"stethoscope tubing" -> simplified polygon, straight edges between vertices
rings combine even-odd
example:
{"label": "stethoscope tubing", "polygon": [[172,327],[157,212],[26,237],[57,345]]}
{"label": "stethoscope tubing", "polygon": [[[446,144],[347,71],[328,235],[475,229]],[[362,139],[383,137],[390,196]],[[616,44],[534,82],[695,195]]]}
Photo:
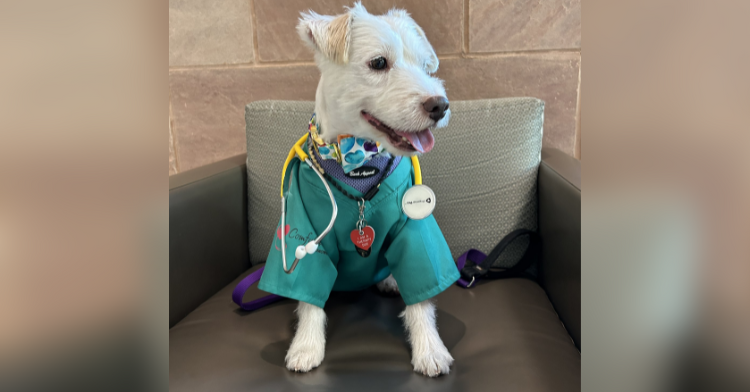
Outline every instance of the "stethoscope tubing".
{"label": "stethoscope tubing", "polygon": [[[315,172],[323,184],[327,192],[331,202],[332,208],[332,213],[330,221],[328,225],[320,235],[312,242],[317,246],[332,229],[336,219],[338,211],[336,200],[330,187],[324,177],[312,163],[308,159],[303,161]],[[291,267],[287,268],[285,235],[284,231],[286,218],[286,203],[285,196],[282,196],[281,217],[281,228],[282,232],[281,237],[281,249],[284,273],[290,274],[294,271],[300,259],[301,258],[295,257]]]}

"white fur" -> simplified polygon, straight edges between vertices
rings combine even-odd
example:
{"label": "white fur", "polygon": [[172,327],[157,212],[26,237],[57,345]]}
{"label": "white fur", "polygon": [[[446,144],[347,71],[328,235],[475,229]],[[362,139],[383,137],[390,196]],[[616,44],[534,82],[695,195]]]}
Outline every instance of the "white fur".
{"label": "white fur", "polygon": [[306,372],[320,365],[324,357],[326,340],[325,335],[326,315],[323,309],[314,305],[300,301],[296,311],[298,318],[297,330],[286,356],[286,365],[289,370],[301,372]]}
{"label": "white fur", "polygon": [[[316,62],[321,71],[321,77],[316,94],[316,114],[322,130],[321,137],[331,143],[339,134],[349,134],[379,141],[388,152],[398,155],[406,154],[391,145],[388,138],[363,119],[360,113],[364,110],[392,128],[400,131],[413,132],[445,126],[449,121],[450,109],[438,123],[430,119],[422,104],[429,97],[446,95],[442,81],[430,75],[438,70],[439,61],[424,32],[405,11],[395,9],[382,16],[370,15],[358,1],[344,15],[334,16],[319,15],[311,11],[302,14],[297,30],[303,41],[315,51]],[[435,306],[430,300],[407,306],[402,315],[412,349],[412,363],[415,371],[433,377],[448,373],[453,359],[438,335],[435,317]],[[320,365],[325,355],[325,332],[326,316],[322,308],[300,301],[297,311],[299,319],[296,333],[286,357],[286,367],[292,371],[306,372]],[[370,60],[381,56],[387,59],[389,67],[387,71],[375,71],[369,68]],[[398,292],[398,286],[392,275],[376,285],[381,291]]]}
{"label": "white fur", "polygon": [[379,291],[386,293],[391,293],[395,294],[399,293],[398,285],[393,275],[389,275],[387,278],[375,284]]}
{"label": "white fur", "polygon": [[454,360],[441,340],[436,327],[435,306],[431,301],[427,300],[416,304],[408,305],[400,315],[403,319],[412,349],[412,363],[415,371],[431,377],[449,373],[452,364]]}
{"label": "white fur", "polygon": [[[316,62],[321,71],[321,78],[316,93],[316,114],[322,130],[321,137],[329,142],[334,141],[339,134],[349,134],[381,142],[385,149],[397,155],[406,154],[392,146],[387,137],[375,129],[360,116],[360,111],[365,110],[392,128],[402,131],[419,131],[427,128],[434,129],[447,125],[450,117],[450,109],[438,123],[429,118],[422,105],[428,97],[446,95],[442,80],[430,75],[438,69],[439,61],[423,31],[404,10],[393,10],[382,16],[370,15],[359,2],[347,11],[348,18],[324,16],[311,12],[303,13],[297,29],[302,40],[315,50]],[[330,41],[342,42],[320,35],[332,30],[329,26],[336,19],[348,21],[349,30],[344,36],[348,52],[345,56],[331,49]],[[380,56],[386,57],[389,65],[389,71],[375,72],[369,68],[369,61]]]}

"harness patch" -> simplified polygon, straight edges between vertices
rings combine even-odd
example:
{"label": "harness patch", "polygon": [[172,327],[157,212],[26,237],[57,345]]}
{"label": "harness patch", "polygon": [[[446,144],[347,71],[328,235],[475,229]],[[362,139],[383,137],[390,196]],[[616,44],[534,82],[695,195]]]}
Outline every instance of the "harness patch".
{"label": "harness patch", "polygon": [[364,179],[373,177],[380,173],[380,169],[377,168],[377,167],[364,166],[356,168],[345,174],[347,177],[355,179]]}

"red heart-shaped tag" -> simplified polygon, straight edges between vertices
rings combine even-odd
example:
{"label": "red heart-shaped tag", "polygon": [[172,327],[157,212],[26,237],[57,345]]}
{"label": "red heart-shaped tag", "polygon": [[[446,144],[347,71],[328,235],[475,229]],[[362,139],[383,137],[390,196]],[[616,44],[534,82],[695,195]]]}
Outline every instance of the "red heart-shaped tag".
{"label": "red heart-shaped tag", "polygon": [[368,250],[372,245],[374,241],[375,236],[374,229],[369,226],[365,226],[362,231],[360,235],[360,231],[356,229],[350,233],[350,237],[355,246],[363,250]]}

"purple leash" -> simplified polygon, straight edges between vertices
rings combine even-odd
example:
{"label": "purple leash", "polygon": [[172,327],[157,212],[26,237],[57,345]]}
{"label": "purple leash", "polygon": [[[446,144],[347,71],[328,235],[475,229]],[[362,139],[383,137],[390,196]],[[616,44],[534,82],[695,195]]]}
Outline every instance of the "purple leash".
{"label": "purple leash", "polygon": [[[459,257],[456,262],[461,275],[457,282],[458,285],[464,288],[471,288],[481,279],[520,278],[534,278],[525,271],[539,258],[541,246],[541,240],[538,234],[530,230],[524,229],[517,229],[506,235],[491,251],[488,255],[476,249],[471,249]],[[529,244],[526,251],[520,260],[512,267],[502,270],[492,269],[492,265],[499,257],[511,242],[523,236],[529,236]]]}
{"label": "purple leash", "polygon": [[259,281],[265,267],[265,265],[243,279],[235,288],[232,294],[232,300],[244,310],[251,311],[255,310],[272,303],[285,299],[285,297],[272,294],[247,302],[242,302],[244,295],[251,285]]}
{"label": "purple leash", "polygon": [[[470,249],[470,250],[461,255],[457,260],[457,267],[460,272],[466,264],[467,258],[478,264],[480,264],[486,259],[487,255],[480,251],[475,249]],[[467,281],[463,276],[458,279],[456,283],[460,286],[464,288],[471,288],[476,281],[476,277],[472,277],[470,281]]]}

